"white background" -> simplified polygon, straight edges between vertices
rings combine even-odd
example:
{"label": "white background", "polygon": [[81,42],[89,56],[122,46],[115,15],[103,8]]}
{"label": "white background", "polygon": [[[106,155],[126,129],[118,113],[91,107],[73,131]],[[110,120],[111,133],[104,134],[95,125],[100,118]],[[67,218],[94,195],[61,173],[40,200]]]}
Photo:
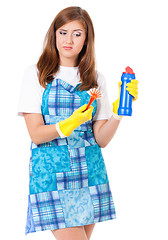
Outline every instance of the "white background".
{"label": "white background", "polygon": [[93,21],[95,32],[95,45],[97,64],[97,69],[105,75],[107,83],[109,99],[112,104],[118,97],[118,82],[126,66],[132,67],[139,82],[139,99],[133,103],[133,117],[124,117],[114,137],[107,147],[102,149],[106,165],[118,219],[97,224],[90,239],[137,240],[157,239],[168,240],[168,199],[167,140],[168,129],[167,124],[167,118],[168,100],[167,96],[168,84],[168,37],[167,30],[168,18],[166,1],[146,0],[136,1],[138,0],[96,1],[84,0],[48,1],[36,0],[22,1],[16,0],[14,1],[4,1],[0,7],[0,41],[1,91],[0,95],[1,111],[1,169],[0,179],[1,187],[0,207],[1,229],[0,233],[2,240],[13,239],[21,240],[26,239],[55,239],[50,231],[37,232],[24,236],[24,230],[26,221],[28,186],[28,173],[30,138],[23,118],[17,116],[17,106],[24,69],[37,62],[42,50],[42,46],[45,35],[56,14],[65,7],[77,5],[87,10]]}

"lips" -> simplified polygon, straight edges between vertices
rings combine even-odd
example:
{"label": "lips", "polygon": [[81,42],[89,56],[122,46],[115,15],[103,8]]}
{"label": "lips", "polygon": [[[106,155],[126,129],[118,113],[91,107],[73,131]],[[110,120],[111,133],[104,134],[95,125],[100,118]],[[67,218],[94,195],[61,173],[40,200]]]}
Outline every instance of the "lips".
{"label": "lips", "polygon": [[73,47],[64,46],[63,48],[67,50],[71,50],[72,48]]}

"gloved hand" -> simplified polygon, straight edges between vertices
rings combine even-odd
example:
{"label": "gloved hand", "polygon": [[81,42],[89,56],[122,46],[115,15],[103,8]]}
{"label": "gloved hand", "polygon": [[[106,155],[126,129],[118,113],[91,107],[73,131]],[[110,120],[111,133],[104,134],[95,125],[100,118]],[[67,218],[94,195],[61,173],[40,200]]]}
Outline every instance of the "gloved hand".
{"label": "gloved hand", "polygon": [[85,104],[73,112],[73,114],[68,118],[64,120],[57,123],[56,124],[56,128],[61,138],[63,138],[69,136],[72,132],[73,131],[83,123],[87,122],[87,121],[91,120],[92,116],[93,108],[93,106],[90,106],[88,110],[84,111],[86,109],[87,105],[88,104]]}
{"label": "gloved hand", "polygon": [[[131,81],[131,82],[126,84],[127,88],[126,89],[129,93],[130,94],[133,96],[133,101],[135,101],[138,97],[138,85],[139,81],[134,79],[132,80]],[[119,104],[120,100],[120,96],[122,81],[120,81],[119,83],[118,81],[119,91],[119,97],[113,104],[113,117],[117,119],[117,120],[121,120],[123,116],[119,116],[118,113]]]}
{"label": "gloved hand", "polygon": [[134,79],[132,80],[131,81],[131,82],[126,84],[127,88],[126,89],[129,93],[130,94],[133,96],[133,101],[135,101],[138,97],[138,85],[139,81]]}

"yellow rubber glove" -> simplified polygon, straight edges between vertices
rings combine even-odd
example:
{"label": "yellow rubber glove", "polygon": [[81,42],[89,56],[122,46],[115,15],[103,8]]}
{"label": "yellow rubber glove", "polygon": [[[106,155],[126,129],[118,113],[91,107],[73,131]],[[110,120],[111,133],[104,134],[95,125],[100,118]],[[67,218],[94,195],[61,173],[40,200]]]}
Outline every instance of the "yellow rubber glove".
{"label": "yellow rubber glove", "polygon": [[129,94],[133,96],[133,101],[135,101],[138,97],[138,85],[139,81],[134,79],[132,80],[131,81],[131,82],[126,84],[127,88],[126,89],[129,93]]}
{"label": "yellow rubber glove", "polygon": [[56,124],[56,128],[61,138],[64,138],[70,135],[72,132],[73,131],[83,123],[87,122],[87,121],[91,120],[92,116],[93,108],[93,106],[90,106],[88,110],[84,111],[86,109],[87,105],[88,104],[85,104],[73,112],[73,114],[68,118],[64,120],[57,123]]}
{"label": "yellow rubber glove", "polygon": [[118,113],[119,103],[120,99],[120,95],[122,82],[121,80],[119,83],[118,81],[119,91],[119,96],[117,100],[113,103],[113,117],[118,120],[121,120],[123,116],[119,116]]}
{"label": "yellow rubber glove", "polygon": [[[135,79],[134,79],[132,80],[131,81],[131,82],[126,84],[127,88],[126,89],[129,93],[129,94],[133,96],[133,101],[135,101],[138,97],[138,85],[139,81]],[[119,97],[113,104],[113,117],[117,119],[117,120],[121,120],[123,116],[119,116],[118,113],[119,104],[120,100],[120,94],[122,82],[121,80],[119,83],[118,81],[119,91]]]}

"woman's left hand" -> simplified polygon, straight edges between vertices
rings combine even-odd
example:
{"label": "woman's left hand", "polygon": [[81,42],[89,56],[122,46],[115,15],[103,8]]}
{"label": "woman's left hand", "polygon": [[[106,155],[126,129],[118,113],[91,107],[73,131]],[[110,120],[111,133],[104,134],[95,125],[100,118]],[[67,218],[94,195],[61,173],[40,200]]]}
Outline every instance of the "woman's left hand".
{"label": "woman's left hand", "polygon": [[[135,101],[138,97],[138,85],[139,81],[135,79],[132,79],[134,80],[130,80],[132,81],[126,84],[126,87],[127,85],[126,89],[129,93],[129,94],[133,96],[133,101]],[[113,117],[116,118],[118,120],[122,118],[124,116],[118,116],[118,110],[119,106],[120,96],[122,81],[120,81],[118,82],[119,90],[119,97],[113,104],[113,114],[114,112]]]}
{"label": "woman's left hand", "polygon": [[135,101],[138,97],[138,85],[139,81],[135,79],[134,79],[132,80],[131,81],[131,82],[126,84],[127,88],[126,89],[129,93],[129,94],[133,96],[133,101]]}

